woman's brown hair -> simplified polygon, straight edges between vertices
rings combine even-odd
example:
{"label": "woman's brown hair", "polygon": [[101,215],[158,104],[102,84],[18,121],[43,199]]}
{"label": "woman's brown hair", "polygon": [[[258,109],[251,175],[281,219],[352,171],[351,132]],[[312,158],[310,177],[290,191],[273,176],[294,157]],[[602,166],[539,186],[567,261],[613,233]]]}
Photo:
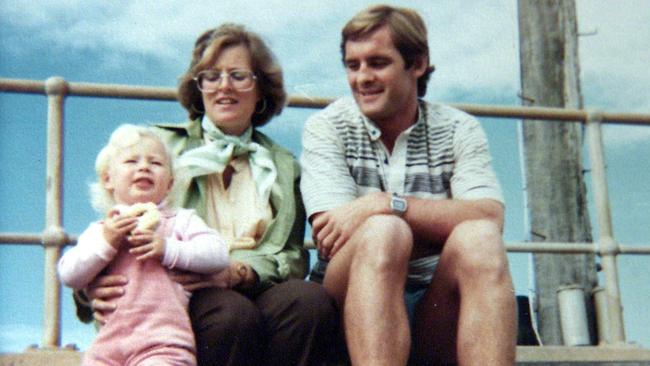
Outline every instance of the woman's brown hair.
{"label": "woman's brown hair", "polygon": [[252,71],[257,77],[256,81],[260,97],[256,110],[251,119],[254,127],[265,125],[274,115],[279,115],[285,105],[287,96],[284,87],[282,70],[274,55],[258,35],[248,30],[242,25],[230,23],[226,23],[218,27],[207,31],[196,39],[191,62],[189,68],[180,78],[178,89],[178,98],[183,107],[189,112],[189,118],[193,120],[205,114],[201,93],[196,84],[194,78],[199,72],[211,67],[224,49],[234,46],[243,46],[250,51]]}

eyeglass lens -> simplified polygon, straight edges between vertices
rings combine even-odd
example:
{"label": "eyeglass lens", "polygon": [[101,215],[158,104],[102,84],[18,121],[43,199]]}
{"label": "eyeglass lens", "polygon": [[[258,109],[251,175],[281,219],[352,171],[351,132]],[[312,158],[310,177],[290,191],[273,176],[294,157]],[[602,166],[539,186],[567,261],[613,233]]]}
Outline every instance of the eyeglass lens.
{"label": "eyeglass lens", "polygon": [[206,70],[199,73],[196,78],[197,84],[200,90],[206,92],[215,92],[223,80],[224,77],[229,79],[228,80],[236,90],[244,91],[252,89],[254,85],[255,76],[252,72],[245,70],[234,70],[227,72],[222,72],[215,70]]}

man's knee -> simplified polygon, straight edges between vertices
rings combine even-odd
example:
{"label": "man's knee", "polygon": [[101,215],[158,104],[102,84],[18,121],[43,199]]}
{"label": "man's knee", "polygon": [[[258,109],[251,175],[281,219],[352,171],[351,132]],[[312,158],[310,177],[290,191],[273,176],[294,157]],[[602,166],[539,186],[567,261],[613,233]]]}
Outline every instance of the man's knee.
{"label": "man's knee", "polygon": [[413,237],[411,229],[407,223],[402,219],[391,215],[376,215],[367,219],[362,225],[358,233],[359,235],[354,238],[358,247],[357,252],[359,255],[355,258],[364,262],[373,264],[381,268],[387,266],[407,264],[411,254],[413,243]]}
{"label": "man's knee", "polygon": [[452,232],[445,246],[446,255],[451,258],[460,272],[466,275],[473,273],[480,276],[492,273],[498,274],[508,270],[508,265],[505,247],[503,243],[502,236],[499,226],[495,223],[488,220],[473,220],[466,221],[456,226]]}

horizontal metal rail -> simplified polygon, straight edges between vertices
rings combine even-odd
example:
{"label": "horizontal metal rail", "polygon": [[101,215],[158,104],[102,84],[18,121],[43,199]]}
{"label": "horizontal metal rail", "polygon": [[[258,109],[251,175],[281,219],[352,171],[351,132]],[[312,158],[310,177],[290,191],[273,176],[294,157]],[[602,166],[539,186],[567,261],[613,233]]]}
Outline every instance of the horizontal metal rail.
{"label": "horizontal metal rail", "polygon": [[[547,242],[513,242],[506,242],[506,251],[514,253],[544,253],[567,254],[601,254],[601,251],[596,244],[592,243]],[[43,245],[43,235],[36,233],[0,233],[0,243],[8,244],[27,245]],[[650,255],[650,243],[648,244],[626,245],[619,245],[617,254]],[[66,235],[64,245],[72,245],[76,243],[78,235]],[[316,247],[312,241],[306,240],[303,246],[308,249],[315,249]]]}
{"label": "horizontal metal rail", "polygon": [[[177,93],[175,88],[68,82],[58,76],[42,81],[0,78],[0,92],[48,95],[48,183],[46,198],[46,229],[41,233],[0,233],[0,244],[43,245],[46,254],[45,269],[46,285],[44,296],[46,302],[44,340],[45,347],[58,347],[60,343],[60,284],[56,281],[55,265],[62,247],[75,243],[78,236],[65,233],[61,221],[62,150],[63,108],[67,96],[130,99],[140,99],[156,101],[176,101]],[[612,327],[610,338],[614,345],[620,346],[625,344],[616,260],[616,256],[621,254],[650,255],[650,245],[620,245],[613,237],[602,142],[601,123],[636,125],[650,125],[650,114],[626,113],[606,113],[598,110],[464,104],[449,104],[475,116],[484,117],[535,120],[550,122],[577,122],[586,124],[592,167],[592,176],[600,235],[599,241],[595,243],[509,242],[505,246],[509,252],[518,253],[596,254],[601,257],[602,267],[606,279],[605,288],[607,292],[609,319]],[[629,360],[641,354],[643,360],[650,360],[649,350],[631,350],[622,348],[588,347],[591,351],[603,354],[593,359],[608,360],[607,354],[618,354],[610,360]],[[288,101],[288,107],[307,108],[323,108],[334,100],[330,98],[315,98],[291,96]],[[531,360],[539,358],[540,351],[554,353],[541,358],[562,358],[567,347],[547,348],[543,351],[533,350],[529,353],[527,348],[518,348],[518,359]],[[576,359],[583,360],[591,359],[586,349]],[[315,248],[311,241],[305,241],[305,247],[311,249]]]}
{"label": "horizontal metal rail", "polygon": [[[521,118],[532,119],[566,121],[587,121],[592,111],[583,109],[572,109],[541,107],[507,106],[485,105],[454,103],[448,104],[473,115],[487,117],[517,119]],[[72,82],[67,82],[66,96],[157,100],[162,101],[176,101],[177,92],[176,88],[164,87],[151,87],[114,84],[107,84]],[[30,80],[0,78],[0,92],[46,94],[45,82]],[[604,112],[600,114],[603,123],[642,125],[650,125],[650,114],[622,113],[612,113]],[[319,109],[326,106],[336,99],[321,97],[307,97],[289,96],[288,107]]]}

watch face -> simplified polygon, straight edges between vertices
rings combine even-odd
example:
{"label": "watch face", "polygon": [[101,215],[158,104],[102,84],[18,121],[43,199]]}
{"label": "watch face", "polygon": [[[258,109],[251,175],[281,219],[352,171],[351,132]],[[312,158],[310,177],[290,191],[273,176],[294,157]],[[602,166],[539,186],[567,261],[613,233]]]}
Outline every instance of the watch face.
{"label": "watch face", "polygon": [[407,204],[406,200],[402,198],[397,196],[393,196],[391,200],[391,208],[393,212],[399,215],[400,215],[404,214],[407,208]]}
{"label": "watch face", "polygon": [[406,207],[406,205],[404,201],[397,199],[393,201],[393,209],[399,211],[405,211]]}

